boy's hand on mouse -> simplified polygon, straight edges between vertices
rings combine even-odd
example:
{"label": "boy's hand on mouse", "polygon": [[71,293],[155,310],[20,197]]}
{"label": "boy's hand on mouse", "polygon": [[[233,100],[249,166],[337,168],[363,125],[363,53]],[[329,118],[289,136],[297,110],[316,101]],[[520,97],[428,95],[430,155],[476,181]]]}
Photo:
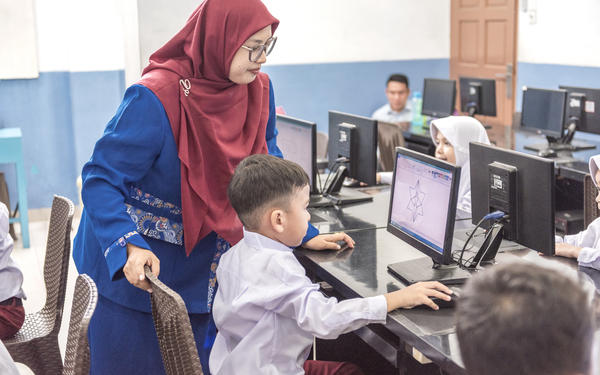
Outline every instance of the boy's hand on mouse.
{"label": "boy's hand on mouse", "polygon": [[127,247],[127,254],[128,256],[127,261],[123,269],[125,276],[132,285],[148,292],[152,292],[150,283],[146,279],[144,268],[144,265],[148,265],[154,275],[158,277],[160,270],[160,261],[152,251],[138,247],[128,242]]}
{"label": "boy's hand on mouse", "polygon": [[307,249],[316,250],[338,250],[342,247],[336,242],[341,241],[345,241],[348,247],[353,248],[355,242],[350,236],[343,232],[339,232],[332,234],[324,234],[318,235],[310,240],[304,243],[302,246]]}
{"label": "boy's hand on mouse", "polygon": [[561,256],[571,258],[578,258],[580,252],[581,252],[582,248],[572,245],[565,243],[556,243],[555,246],[555,255],[557,256]]}
{"label": "boy's hand on mouse", "polygon": [[419,282],[409,286],[401,290],[385,294],[385,296],[389,312],[398,308],[404,308],[409,309],[421,304],[425,304],[435,310],[440,309],[429,297],[435,297],[449,301],[451,298],[452,291],[446,286],[436,281],[430,281],[428,282]]}

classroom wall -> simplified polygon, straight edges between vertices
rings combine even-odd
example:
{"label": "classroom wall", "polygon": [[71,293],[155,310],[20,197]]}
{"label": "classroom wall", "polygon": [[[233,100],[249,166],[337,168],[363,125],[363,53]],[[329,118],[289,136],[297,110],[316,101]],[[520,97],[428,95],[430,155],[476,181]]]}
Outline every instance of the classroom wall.
{"label": "classroom wall", "polygon": [[288,2],[273,0],[264,0],[271,13],[281,21],[276,33],[279,41],[263,70],[271,76],[275,91],[276,105],[283,107],[288,114],[316,122],[319,130],[327,133],[328,121],[328,110],[332,109],[369,116],[380,106],[386,103],[384,91],[387,77],[392,73],[400,72],[408,75],[412,89],[421,91],[424,77],[447,78],[449,74],[450,26],[450,0],[433,0],[411,1],[382,0],[375,2],[366,0],[354,1],[335,0],[327,1],[309,0],[301,2]]}
{"label": "classroom wall", "polygon": [[[600,88],[600,55],[597,50],[600,45],[600,24],[596,21],[600,13],[600,2],[596,0],[575,0],[569,1],[547,0],[529,0],[527,9],[523,9],[523,1],[519,9],[518,49],[516,111],[520,111],[522,103],[522,86],[556,89],[560,84],[564,85]],[[600,150],[600,136],[577,132],[575,138],[597,144]],[[518,150],[526,143],[535,143],[532,136],[521,136],[516,139]],[[577,152],[575,156],[584,159],[599,152],[596,150],[587,152]],[[530,14],[534,16],[534,22],[530,21]]]}
{"label": "classroom wall", "polygon": [[[89,159],[93,145],[117,107],[124,92],[123,16],[118,0],[35,0],[35,21],[38,50],[39,79],[25,79],[0,80],[0,127],[21,127],[23,135],[24,156],[27,175],[29,208],[50,207],[53,194],[64,195],[78,203],[77,191],[75,182],[85,161]],[[17,199],[13,165],[0,165],[0,171],[6,172],[13,209]]]}

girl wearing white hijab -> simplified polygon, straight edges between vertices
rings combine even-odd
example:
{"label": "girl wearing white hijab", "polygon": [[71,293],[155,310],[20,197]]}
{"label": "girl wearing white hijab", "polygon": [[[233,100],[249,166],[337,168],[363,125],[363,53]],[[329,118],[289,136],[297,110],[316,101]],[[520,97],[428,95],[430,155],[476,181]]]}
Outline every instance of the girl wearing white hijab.
{"label": "girl wearing white hijab", "polygon": [[[457,204],[458,218],[465,217],[470,217],[471,208],[470,170],[469,159],[469,142],[478,142],[490,144],[486,131],[482,124],[474,118],[466,116],[450,116],[444,118],[433,120],[431,123],[430,131],[433,141],[436,145],[435,157],[461,167],[461,173]],[[391,184],[392,176],[392,172],[384,172],[380,174],[381,182]]]}
{"label": "girl wearing white hijab", "polygon": [[479,121],[472,117],[464,116],[451,116],[434,120],[432,120],[430,130],[431,136],[436,146],[435,157],[455,165],[461,167],[461,174],[458,192],[457,209],[461,210],[470,215],[471,211],[470,161],[469,154],[469,142],[477,142],[490,144],[487,134],[483,126]]}
{"label": "girl wearing white hijab", "polygon": [[[556,242],[555,255],[577,259],[580,266],[589,267],[600,270],[600,218],[596,218],[585,230],[573,235],[568,235],[563,238],[556,236]],[[596,201],[600,209],[600,155],[595,155],[589,159],[589,168],[590,174],[593,178],[594,183],[599,190]]]}

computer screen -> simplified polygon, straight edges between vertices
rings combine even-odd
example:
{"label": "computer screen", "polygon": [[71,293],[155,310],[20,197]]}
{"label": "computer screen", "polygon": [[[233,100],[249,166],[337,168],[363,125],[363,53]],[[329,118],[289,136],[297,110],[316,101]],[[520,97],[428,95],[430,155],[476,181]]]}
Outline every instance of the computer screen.
{"label": "computer screen", "polygon": [[[600,89],[584,88],[579,87],[563,86],[562,85],[558,87],[567,91],[567,98],[570,93],[579,93],[585,95],[585,101],[582,112],[583,116],[580,120],[576,130],[591,133],[600,134]],[[565,126],[567,126],[568,117],[565,115]]]}
{"label": "computer screen", "polygon": [[[497,209],[494,205],[499,202],[507,207],[503,212],[513,210],[504,227],[504,238],[511,240],[530,248],[548,255],[554,255],[555,233],[554,227],[555,223],[555,174],[553,161],[532,155],[480,143],[472,142],[470,147],[471,198],[472,202],[472,222],[475,224],[487,214]],[[507,171],[514,171],[512,182],[506,183],[506,176],[494,172],[500,169]]]}
{"label": "computer screen", "polygon": [[319,191],[316,182],[316,124],[314,123],[294,118],[289,116],[278,114],[276,120],[276,126],[278,131],[277,140],[277,145],[282,152],[285,159],[292,161],[300,165],[308,175],[310,180],[311,191],[315,193]]}
{"label": "computer screen", "polygon": [[389,214],[388,227],[390,231],[405,240],[409,239],[416,248],[428,255],[436,262],[442,264],[449,264],[451,260],[451,245],[454,228],[458,184],[460,177],[460,168],[426,155],[403,148],[397,148],[396,160]]}
{"label": "computer screen", "polygon": [[496,87],[494,79],[467,77],[459,77],[461,109],[462,112],[489,116],[496,116]]}
{"label": "computer screen", "polygon": [[334,111],[329,111],[329,136],[328,155],[330,168],[333,168],[338,158],[342,156],[349,159],[348,167],[349,177],[369,185],[376,185],[377,161],[377,139],[378,130],[377,121],[373,119],[361,116]]}
{"label": "computer screen", "polygon": [[565,90],[553,90],[525,87],[523,91],[521,123],[521,127],[526,130],[532,130],[542,134],[558,138],[562,136],[564,125],[564,117],[567,94]]}
{"label": "computer screen", "polygon": [[424,114],[436,118],[446,117],[452,115],[455,109],[456,87],[456,83],[454,80],[436,79],[425,79],[423,93],[422,114]]}

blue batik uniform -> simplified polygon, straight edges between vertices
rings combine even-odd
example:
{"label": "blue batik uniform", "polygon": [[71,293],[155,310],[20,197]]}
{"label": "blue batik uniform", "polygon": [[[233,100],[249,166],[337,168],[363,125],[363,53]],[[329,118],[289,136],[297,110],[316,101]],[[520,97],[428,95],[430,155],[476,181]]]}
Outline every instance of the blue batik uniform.
{"label": "blue batik uniform", "polygon": [[[215,289],[215,271],[220,255],[229,248],[229,244],[213,232],[198,242],[188,257],[183,246],[184,231],[181,210],[181,189],[180,162],[176,145],[167,115],[161,103],[151,90],[141,85],[134,85],[128,89],[116,114],[108,124],[103,135],[97,143],[90,161],[84,165],[82,176],[84,208],[78,232],[74,242],[73,255],[78,271],[90,275],[97,285],[101,297],[96,315],[104,317],[91,320],[90,341],[92,348],[92,373],[109,373],[117,368],[113,364],[131,357],[132,374],[162,369],[155,332],[151,324],[149,294],[131,285],[124,277],[122,269],[127,259],[127,243],[151,250],[160,260],[160,280],[181,295],[191,316],[192,325],[197,339],[199,351],[204,365],[208,363],[208,355],[214,334],[209,316],[210,308]],[[275,110],[273,89],[270,84],[270,112],[266,132],[267,147],[270,154],[281,157],[281,152],[276,145]],[[121,340],[119,329],[136,330],[132,334],[135,338],[123,345],[131,346],[128,352],[119,351],[118,358],[107,358],[113,355],[104,345],[115,347],[116,343],[108,340]],[[317,235],[318,231],[310,225],[305,241]],[[150,325],[139,323],[140,328],[134,326],[140,319],[149,320]],[[142,368],[138,362],[145,362],[149,368]],[[127,313],[117,310],[125,306]],[[127,324],[129,314],[134,321]],[[122,318],[113,317],[124,314]]]}

